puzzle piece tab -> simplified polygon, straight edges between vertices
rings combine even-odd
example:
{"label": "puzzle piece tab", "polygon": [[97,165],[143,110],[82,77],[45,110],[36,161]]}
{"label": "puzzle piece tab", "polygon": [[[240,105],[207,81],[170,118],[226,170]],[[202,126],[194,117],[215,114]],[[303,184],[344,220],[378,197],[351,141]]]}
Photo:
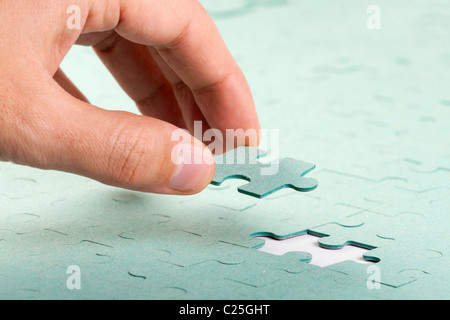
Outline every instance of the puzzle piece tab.
{"label": "puzzle piece tab", "polygon": [[316,167],[313,164],[290,158],[283,159],[279,162],[274,162],[267,164],[259,162],[260,155],[252,148],[239,148],[229,153],[227,153],[217,158],[216,173],[211,183],[219,187],[226,179],[241,179],[249,181],[245,186],[238,187],[238,191],[244,194],[258,198],[263,198],[275,192],[284,188],[291,188],[297,191],[306,192],[314,190],[318,185],[317,180],[303,177]]}

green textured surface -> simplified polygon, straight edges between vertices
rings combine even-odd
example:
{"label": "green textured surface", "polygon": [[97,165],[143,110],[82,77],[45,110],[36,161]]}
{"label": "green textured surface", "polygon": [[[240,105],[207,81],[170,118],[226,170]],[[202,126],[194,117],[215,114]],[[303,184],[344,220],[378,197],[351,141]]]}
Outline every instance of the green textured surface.
{"label": "green textured surface", "polygon": [[[280,129],[280,155],[315,163],[314,177],[320,182],[319,188],[307,194],[284,189],[260,201],[235,191],[241,182],[230,181],[221,187],[210,187],[199,195],[184,198],[137,193],[115,189],[84,178],[57,172],[47,172],[0,162],[0,298],[56,299],[107,298],[180,299],[317,299],[353,298],[374,299],[450,299],[449,255],[450,167],[450,4],[446,1],[397,1],[305,0],[218,1],[204,0],[205,7],[210,11],[232,52],[244,71],[252,88],[263,128]],[[378,247],[365,255],[380,257],[381,288],[370,291],[367,286],[367,266],[348,262],[322,268],[303,263],[309,257],[301,252],[279,257],[254,250],[261,245],[261,239],[251,239],[250,235],[265,234],[287,237],[309,230],[331,236],[320,239],[323,246],[338,247],[349,241]],[[129,98],[124,95],[90,49],[75,47],[61,66],[93,103],[111,109],[136,110]],[[378,4],[382,14],[382,30],[370,30],[366,28],[367,6]],[[67,290],[67,269],[69,265],[78,265],[81,271],[81,290]]]}

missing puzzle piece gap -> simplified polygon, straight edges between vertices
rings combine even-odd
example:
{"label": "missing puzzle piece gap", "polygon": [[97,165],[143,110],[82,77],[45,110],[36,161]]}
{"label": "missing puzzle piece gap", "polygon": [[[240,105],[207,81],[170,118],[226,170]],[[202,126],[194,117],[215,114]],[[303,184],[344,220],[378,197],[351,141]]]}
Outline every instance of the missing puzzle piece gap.
{"label": "missing puzzle piece gap", "polygon": [[[340,263],[344,261],[353,261],[362,264],[368,264],[378,262],[367,259],[364,255],[369,249],[363,248],[350,244],[340,248],[331,249],[320,246],[318,242],[320,236],[314,235],[307,231],[303,231],[295,235],[280,237],[267,232],[259,234],[258,238],[265,240],[265,244],[257,250],[275,255],[282,256],[291,252],[302,252],[306,254],[300,261],[323,268]],[[266,236],[261,236],[263,234]]]}

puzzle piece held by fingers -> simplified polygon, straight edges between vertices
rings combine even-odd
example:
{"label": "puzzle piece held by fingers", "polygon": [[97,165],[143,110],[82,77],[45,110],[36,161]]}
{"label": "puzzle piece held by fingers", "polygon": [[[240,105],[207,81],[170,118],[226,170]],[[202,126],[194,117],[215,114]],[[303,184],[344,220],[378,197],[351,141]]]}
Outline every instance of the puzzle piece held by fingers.
{"label": "puzzle piece held by fingers", "polygon": [[263,198],[275,192],[284,188],[291,188],[297,191],[306,192],[314,190],[318,185],[317,180],[303,177],[315,168],[315,165],[291,158],[285,158],[278,162],[274,162],[266,164],[259,161],[263,154],[258,153],[254,148],[239,148],[216,158],[216,172],[211,184],[219,186],[226,180],[231,179],[242,179],[250,182],[238,188],[238,191],[244,194],[258,198]]}

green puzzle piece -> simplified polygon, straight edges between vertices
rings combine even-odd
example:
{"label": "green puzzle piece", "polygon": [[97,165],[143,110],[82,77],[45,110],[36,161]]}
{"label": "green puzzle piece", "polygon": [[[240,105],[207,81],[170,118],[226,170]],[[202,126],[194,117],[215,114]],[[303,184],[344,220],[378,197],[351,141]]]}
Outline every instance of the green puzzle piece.
{"label": "green puzzle piece", "polygon": [[315,168],[315,165],[291,158],[285,158],[280,161],[267,164],[263,164],[258,161],[259,156],[257,151],[251,148],[239,148],[216,158],[216,172],[211,184],[219,186],[227,179],[242,179],[251,182],[243,186],[238,187],[238,191],[244,194],[258,198],[263,198],[283,188],[291,188],[297,191],[306,192],[314,190],[318,185],[317,180],[303,177]]}

